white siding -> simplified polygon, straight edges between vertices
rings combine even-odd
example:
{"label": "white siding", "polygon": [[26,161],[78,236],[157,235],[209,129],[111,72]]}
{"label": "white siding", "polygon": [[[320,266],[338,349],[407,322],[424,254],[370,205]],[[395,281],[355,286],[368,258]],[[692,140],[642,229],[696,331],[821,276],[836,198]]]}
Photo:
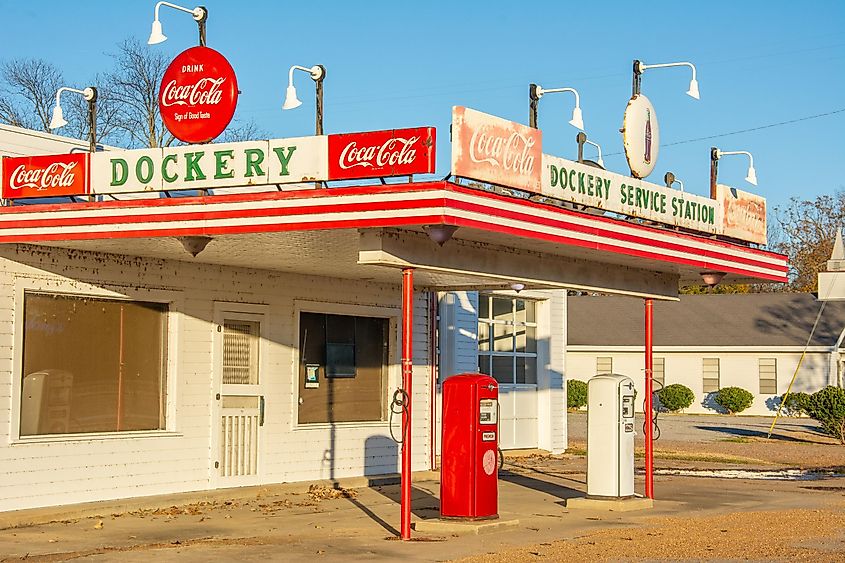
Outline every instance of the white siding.
{"label": "white siding", "polygon": [[[752,350],[733,351],[725,349],[715,351],[701,350],[684,350],[656,347],[653,355],[665,358],[665,385],[680,383],[690,388],[697,398],[685,412],[690,413],[717,413],[703,392],[702,370],[703,358],[720,358],[720,387],[740,387],[749,391],[755,396],[752,406],[740,414],[747,415],[772,415],[777,409],[775,398],[786,391],[801,356],[801,350],[788,352],[763,348]],[[580,346],[569,349],[567,353],[568,377],[585,381],[595,375],[596,358],[602,356],[613,356],[613,372],[633,378],[637,391],[637,410],[642,411],[644,395],[644,350],[587,350]],[[828,351],[813,350],[808,352],[797,375],[792,390],[812,393],[828,384],[831,356]],[[758,358],[773,358],[777,360],[777,383],[778,395],[760,395]]]}
{"label": "white siding", "polygon": [[[401,298],[400,284],[389,285],[282,274],[256,270],[73,251],[25,245],[0,247],[0,434],[0,511],[90,501],[206,489],[211,487],[215,454],[212,449],[214,389],[212,379],[212,346],[214,301],[266,304],[269,318],[266,372],[266,414],[259,481],[269,483],[376,474],[397,471],[399,450],[391,439],[387,422],[309,426],[296,426],[295,326],[295,301],[304,300],[388,308],[400,316]],[[169,373],[169,415],[167,432],[66,439],[18,440],[15,435],[14,402],[19,401],[19,375],[14,368],[15,316],[21,306],[14,287],[24,284],[44,290],[70,291],[81,294],[111,292],[140,300],[159,293],[173,296],[171,307],[176,322],[169,327],[175,337],[169,352],[173,365]],[[423,293],[415,297],[413,416],[413,469],[429,469],[431,384],[428,343],[427,300]],[[391,367],[386,401],[399,384],[399,335],[395,333],[392,352],[397,365]]]}

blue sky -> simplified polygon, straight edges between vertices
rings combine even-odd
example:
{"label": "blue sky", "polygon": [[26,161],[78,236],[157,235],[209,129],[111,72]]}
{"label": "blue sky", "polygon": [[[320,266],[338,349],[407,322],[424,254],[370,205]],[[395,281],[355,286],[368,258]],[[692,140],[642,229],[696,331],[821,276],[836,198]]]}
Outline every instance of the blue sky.
{"label": "blue sky", "polygon": [[[650,64],[686,60],[697,64],[701,101],[686,96],[690,72],[684,68],[646,71],[642,89],[655,106],[660,125],[662,146],[657,167],[648,180],[661,184],[664,171],[672,170],[690,192],[708,195],[709,147],[753,152],[760,186],[756,188],[744,182],[747,160],[736,156],[720,162],[719,181],[768,197],[770,206],[784,205],[792,195],[807,199],[845,188],[841,167],[845,154],[845,1],[600,2],[296,2],[203,0],[209,10],[208,45],[224,54],[235,68],[241,91],[237,116],[253,120],[274,138],[313,134],[313,85],[305,74],[295,76],[303,106],[293,111],[281,111],[289,65],[326,65],[325,102],[327,133],[432,125],[439,131],[438,174],[445,175],[449,168],[448,135],[451,105],[461,105],[527,123],[529,82],[548,88],[567,86],[579,89],[587,134],[604,148],[606,168],[627,175],[619,130],[631,87],[631,66],[634,58]],[[0,0],[4,21],[0,43],[0,59],[37,56],[60,66],[70,86],[85,86],[95,73],[109,68],[115,44],[132,35],[146,42],[153,17],[153,0],[109,1],[97,0],[28,2]],[[545,152],[574,160],[576,130],[567,124],[573,107],[571,95],[549,95],[539,102]],[[168,42],[150,47],[174,55],[196,43],[196,25],[188,15],[163,7],[161,19]]]}

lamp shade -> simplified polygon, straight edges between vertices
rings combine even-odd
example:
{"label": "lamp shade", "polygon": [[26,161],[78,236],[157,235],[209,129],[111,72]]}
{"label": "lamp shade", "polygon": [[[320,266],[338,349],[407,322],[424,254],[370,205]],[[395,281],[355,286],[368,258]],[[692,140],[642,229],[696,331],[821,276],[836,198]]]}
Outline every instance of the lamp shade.
{"label": "lamp shade", "polygon": [[297,97],[296,90],[293,85],[289,85],[286,90],[286,95],[285,100],[282,107],[283,110],[288,110],[293,109],[298,107],[303,104]]}
{"label": "lamp shade", "polygon": [[690,96],[695,99],[700,99],[698,82],[694,77],[690,82],[689,89],[686,93]]}
{"label": "lamp shade", "polygon": [[755,169],[752,164],[752,166],[749,166],[748,172],[746,177],[745,180],[751,184],[756,186],[757,184],[756,170]]}
{"label": "lamp shade", "polygon": [[569,122],[571,125],[581,130],[584,130],[584,126],[581,108],[576,106],[573,111],[572,118]]}
{"label": "lamp shade", "polygon": [[60,128],[67,125],[67,121],[63,118],[63,111],[61,106],[57,104],[53,109],[52,118],[49,127],[51,130]]}
{"label": "lamp shade", "polygon": [[160,20],[155,19],[152,24],[151,34],[148,40],[148,44],[151,45],[161,43],[167,40],[167,37],[163,34],[162,27]]}

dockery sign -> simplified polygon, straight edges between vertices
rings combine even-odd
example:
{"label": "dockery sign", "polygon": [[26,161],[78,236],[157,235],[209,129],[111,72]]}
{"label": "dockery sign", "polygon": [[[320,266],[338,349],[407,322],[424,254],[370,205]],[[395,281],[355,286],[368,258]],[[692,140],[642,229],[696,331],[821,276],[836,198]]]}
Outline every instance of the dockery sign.
{"label": "dockery sign", "polygon": [[165,126],[177,138],[188,143],[204,143],[212,140],[225,130],[234,115],[239,91],[234,71],[225,57],[213,49],[197,45],[181,53],[172,61],[164,74],[159,92],[159,109]]}
{"label": "dockery sign", "polygon": [[427,127],[350,134],[197,145],[151,149],[27,157],[3,157],[2,162],[3,178],[2,195],[5,199],[100,194],[121,194],[177,190],[231,188],[244,186],[293,185],[294,190],[314,186],[308,182],[430,173],[435,171],[435,129]]}

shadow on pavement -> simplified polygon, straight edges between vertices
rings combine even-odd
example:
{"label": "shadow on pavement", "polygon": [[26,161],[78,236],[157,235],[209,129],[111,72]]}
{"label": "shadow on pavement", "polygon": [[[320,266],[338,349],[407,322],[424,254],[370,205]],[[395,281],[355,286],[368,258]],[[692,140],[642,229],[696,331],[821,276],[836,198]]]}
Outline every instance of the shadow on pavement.
{"label": "shadow on pavement", "polygon": [[[747,428],[740,428],[724,426],[706,426],[696,425],[695,428],[697,429],[725,434],[740,437],[750,437],[767,438],[769,432]],[[790,442],[805,443],[811,443],[815,444],[822,443],[810,438],[803,438],[776,433],[772,433],[771,439]],[[801,432],[811,432],[813,429],[802,429]],[[818,435],[818,432],[813,433]]]}
{"label": "shadow on pavement", "polygon": [[[582,491],[551,482],[535,478],[527,475],[515,473],[507,470],[499,471],[499,480],[525,487],[554,496],[561,499],[567,499],[585,495]],[[542,473],[532,468],[531,471],[537,473]]]}

